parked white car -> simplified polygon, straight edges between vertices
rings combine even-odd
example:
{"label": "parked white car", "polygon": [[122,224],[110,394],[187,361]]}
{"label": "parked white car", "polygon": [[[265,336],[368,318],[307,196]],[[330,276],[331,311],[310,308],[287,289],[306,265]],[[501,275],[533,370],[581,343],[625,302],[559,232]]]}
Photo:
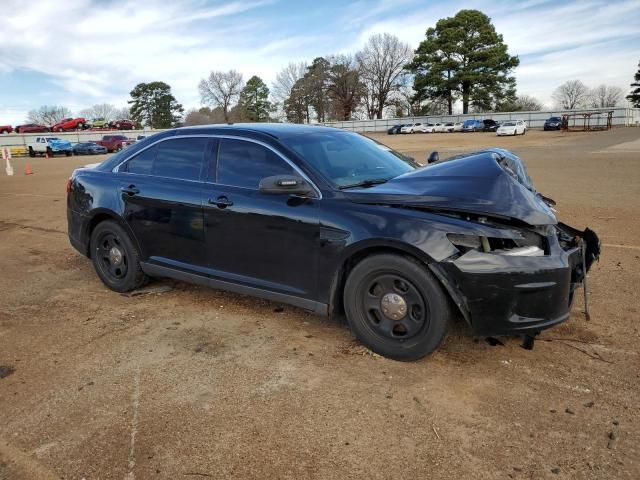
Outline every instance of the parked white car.
{"label": "parked white car", "polygon": [[421,123],[412,123],[414,124],[409,124],[405,125],[401,128],[400,133],[404,134],[421,133],[425,133],[426,131],[426,127]]}
{"label": "parked white car", "polygon": [[455,122],[451,131],[454,132],[462,132],[463,130],[463,122]]}
{"label": "parked white car", "polygon": [[426,123],[428,124],[425,124],[425,133],[435,133],[435,125],[430,123]]}
{"label": "parked white car", "polygon": [[433,127],[434,134],[435,133],[442,133],[446,132],[446,124],[442,123],[436,123]]}
{"label": "parked white car", "polygon": [[525,122],[521,120],[516,120],[514,121],[507,121],[502,123],[497,130],[497,136],[502,136],[509,135],[513,136],[518,135],[525,135],[527,127]]}

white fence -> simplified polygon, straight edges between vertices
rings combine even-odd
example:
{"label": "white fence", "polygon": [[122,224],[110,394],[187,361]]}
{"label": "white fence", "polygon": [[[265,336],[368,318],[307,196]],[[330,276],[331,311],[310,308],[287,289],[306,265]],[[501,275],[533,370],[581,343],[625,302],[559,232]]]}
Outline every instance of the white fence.
{"label": "white fence", "polygon": [[[640,109],[636,108],[618,107],[616,108],[589,109],[583,110],[512,112],[467,114],[434,116],[424,116],[371,120],[360,120],[329,122],[322,123],[326,125],[346,129],[358,132],[372,132],[385,131],[396,124],[415,123],[434,123],[463,122],[468,119],[491,119],[501,122],[509,120],[525,120],[529,128],[542,128],[546,119],[553,116],[560,116],[564,113],[575,113],[599,111],[604,112],[613,111],[612,126],[640,126]],[[606,115],[601,115],[600,122],[606,124]],[[596,124],[596,117],[591,120],[592,125]]]}
{"label": "white fence", "polygon": [[143,130],[106,130],[63,132],[40,133],[18,134],[0,134],[0,147],[4,146],[25,147],[39,136],[53,136],[75,143],[85,142],[99,140],[105,135],[124,135],[131,139],[135,139],[140,135],[148,136],[164,130],[158,130],[147,129]]}

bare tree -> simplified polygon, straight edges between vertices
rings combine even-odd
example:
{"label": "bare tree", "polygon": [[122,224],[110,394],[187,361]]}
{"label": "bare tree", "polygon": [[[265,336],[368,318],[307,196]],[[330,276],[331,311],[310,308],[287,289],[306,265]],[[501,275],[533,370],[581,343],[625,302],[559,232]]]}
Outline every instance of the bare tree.
{"label": "bare tree", "polygon": [[533,96],[525,95],[520,95],[516,97],[515,105],[517,110],[524,111],[541,111],[543,108],[543,104]]}
{"label": "bare tree", "polygon": [[27,123],[35,123],[49,126],[54,124],[65,118],[71,117],[72,115],[71,111],[67,108],[62,106],[50,106],[44,105],[38,109],[30,110],[27,115]]}
{"label": "bare tree", "polygon": [[244,85],[242,74],[234,70],[231,70],[227,72],[217,71],[212,71],[207,79],[202,79],[199,86],[202,103],[211,105],[213,107],[221,107],[224,114],[225,121],[229,122],[229,113],[231,108],[238,100]]}
{"label": "bare tree", "polygon": [[591,106],[596,108],[615,107],[620,102],[623,97],[623,90],[619,87],[602,84],[592,89],[590,93],[590,102]]}
{"label": "bare tree", "polygon": [[114,120],[118,118],[117,116],[118,110],[114,105],[106,103],[101,104],[97,104],[90,107],[82,110],[79,112],[80,116],[81,116],[87,119],[93,119],[102,118],[108,121]]}
{"label": "bare tree", "polygon": [[337,55],[326,57],[331,66],[329,70],[329,82],[327,90],[331,100],[332,116],[339,120],[350,120],[353,113],[359,105],[363,94],[364,87],[360,80],[356,62],[351,55]]}
{"label": "bare tree", "polygon": [[129,107],[121,107],[123,108],[116,109],[114,113],[114,119],[130,119],[131,117],[131,112]]}
{"label": "bare tree", "polygon": [[568,81],[556,88],[552,95],[553,99],[560,108],[567,109],[584,108],[588,104],[590,91],[588,87],[579,80]]}
{"label": "bare tree", "polygon": [[366,88],[365,103],[370,117],[382,118],[384,109],[389,103],[389,95],[399,89],[400,84],[399,80],[405,65],[412,59],[412,51],[409,45],[400,41],[396,36],[386,33],[371,36],[361,51],[356,54],[356,58],[360,71],[361,79]]}
{"label": "bare tree", "polygon": [[272,87],[270,92],[274,103],[282,104],[290,96],[292,88],[298,80],[304,76],[307,71],[307,64],[304,62],[291,62],[276,75],[276,80],[272,83]]}

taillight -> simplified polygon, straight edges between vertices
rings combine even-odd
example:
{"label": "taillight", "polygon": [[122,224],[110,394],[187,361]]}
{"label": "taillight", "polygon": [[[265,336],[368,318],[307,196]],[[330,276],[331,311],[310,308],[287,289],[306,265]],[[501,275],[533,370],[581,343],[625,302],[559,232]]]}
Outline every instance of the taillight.
{"label": "taillight", "polygon": [[66,184],[66,190],[67,194],[71,193],[72,191],[72,179],[70,176]]}

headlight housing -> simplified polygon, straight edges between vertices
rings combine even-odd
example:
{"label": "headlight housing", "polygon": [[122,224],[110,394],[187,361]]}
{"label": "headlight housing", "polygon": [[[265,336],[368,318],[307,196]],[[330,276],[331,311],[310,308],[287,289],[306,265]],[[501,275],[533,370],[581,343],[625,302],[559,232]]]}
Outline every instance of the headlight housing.
{"label": "headlight housing", "polygon": [[494,254],[510,256],[544,256],[545,254],[543,237],[534,232],[527,232],[520,238],[497,238],[491,237],[451,233],[447,235],[448,240],[461,252],[465,253],[472,250],[489,254]]}

